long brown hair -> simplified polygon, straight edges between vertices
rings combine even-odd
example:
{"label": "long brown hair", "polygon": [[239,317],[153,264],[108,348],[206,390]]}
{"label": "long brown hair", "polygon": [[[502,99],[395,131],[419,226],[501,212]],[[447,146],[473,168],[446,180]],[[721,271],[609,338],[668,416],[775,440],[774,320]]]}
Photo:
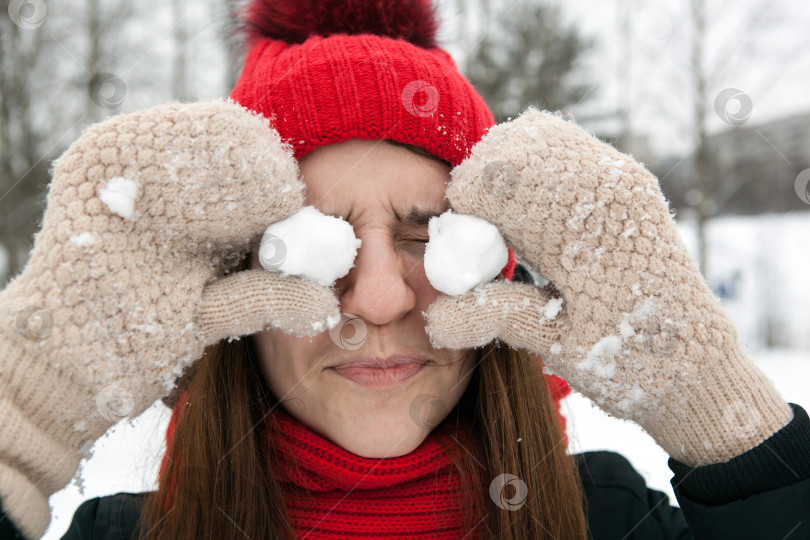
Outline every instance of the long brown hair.
{"label": "long brown hair", "polygon": [[[208,348],[181,384],[189,390],[190,400],[173,431],[173,438],[159,482],[159,489],[147,496],[140,518],[139,538],[153,540],[248,538],[285,540],[296,537],[284,504],[282,489],[271,469],[266,440],[267,429],[273,429],[274,411],[280,405],[263,377],[251,335],[232,341],[223,341]],[[475,437],[481,442],[484,459],[480,461],[459,446],[456,439],[443,437],[439,439],[461,475],[466,524],[469,538],[528,539],[586,539],[587,533],[581,482],[573,458],[568,455],[555,404],[536,357],[497,343],[475,350],[471,358],[477,365],[463,397],[443,422],[469,420]],[[482,484],[481,477],[493,480],[503,474],[515,475],[526,485],[528,497],[518,510],[505,509],[489,496],[490,484]],[[246,257],[235,270],[246,270],[249,262]],[[419,148],[402,144],[421,155],[431,156]],[[506,484],[502,496],[509,500],[511,485]],[[477,518],[474,508],[484,511],[484,519]]]}
{"label": "long brown hair", "polygon": [[[262,376],[251,336],[236,341],[220,343],[207,348],[188,381],[189,401],[176,426],[158,490],[148,495],[141,515],[140,538],[152,540],[200,539],[247,538],[287,539],[296,538],[286,511],[280,484],[276,481],[267,455],[266,430],[273,428],[273,409],[280,406]],[[461,416],[472,420],[473,432],[483,444],[484,460],[478,460],[462,449],[450,447],[450,439],[441,439],[462,477],[462,492],[468,499],[463,508],[484,508],[485,520],[477,523],[472,511],[465,516],[470,538],[527,539],[557,538],[586,539],[586,524],[582,506],[581,483],[572,457],[568,455],[553,400],[535,357],[503,346],[490,345],[477,351],[476,360],[480,362],[464,395],[444,422],[458,422]],[[508,472],[525,482],[528,494],[525,504],[517,510],[505,510],[489,498],[489,485],[482,484],[480,466],[487,468],[483,477],[491,479]],[[503,497],[510,499],[507,484]]]}

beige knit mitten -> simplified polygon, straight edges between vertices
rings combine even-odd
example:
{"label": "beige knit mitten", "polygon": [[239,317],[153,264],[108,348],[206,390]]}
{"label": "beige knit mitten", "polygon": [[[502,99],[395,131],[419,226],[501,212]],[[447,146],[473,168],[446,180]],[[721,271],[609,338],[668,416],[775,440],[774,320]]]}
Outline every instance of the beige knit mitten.
{"label": "beige knit mitten", "polygon": [[493,127],[465,161],[453,170],[447,196],[454,211],[484,218],[497,226],[521,258],[551,281],[549,288],[500,282],[483,285],[460,297],[441,296],[427,311],[428,331],[435,346],[458,348],[480,346],[495,338],[540,355],[549,368],[611,415],[636,421],[674,458],[690,466],[724,462],[758,445],[792,420],[792,411],[770,381],[746,356],[731,320],[712,293],[681,240],[657,181],[642,165],[562,118],[530,108],[515,120]]}
{"label": "beige knit mitten", "polygon": [[120,419],[136,417],[170,390],[179,374],[202,355],[204,347],[226,337],[253,334],[269,324],[302,335],[314,335],[315,329],[339,320],[338,301],[329,288],[262,270],[224,274],[243,258],[269,224],[291,215],[303,205],[304,195],[295,158],[268,121],[229,101],[192,104],[173,103],[114,118],[90,127],[56,162],[42,225],[26,267],[0,294],[0,500],[14,523],[28,538],[40,538],[50,522],[49,496],[66,485],[96,439]]}

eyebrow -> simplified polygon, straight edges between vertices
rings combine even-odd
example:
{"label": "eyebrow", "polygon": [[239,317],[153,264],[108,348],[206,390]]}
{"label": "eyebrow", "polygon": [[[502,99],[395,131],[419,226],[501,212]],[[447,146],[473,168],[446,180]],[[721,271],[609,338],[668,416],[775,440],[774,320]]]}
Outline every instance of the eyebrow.
{"label": "eyebrow", "polygon": [[411,225],[426,226],[431,218],[440,216],[445,211],[426,210],[418,208],[410,208],[404,216],[395,210],[395,214],[399,223]]}

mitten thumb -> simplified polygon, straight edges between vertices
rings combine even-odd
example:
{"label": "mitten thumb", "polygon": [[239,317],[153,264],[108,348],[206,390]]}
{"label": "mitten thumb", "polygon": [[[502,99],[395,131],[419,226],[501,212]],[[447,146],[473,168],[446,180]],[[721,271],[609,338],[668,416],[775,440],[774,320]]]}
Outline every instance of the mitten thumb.
{"label": "mitten thumb", "polygon": [[441,295],[428,309],[425,315],[428,324],[426,328],[434,347],[457,349],[483,346],[497,338],[515,348],[524,348],[545,358],[553,345],[559,341],[561,329],[565,319],[565,312],[562,308],[562,299],[553,297],[551,291],[526,284],[503,282],[493,282],[478,286],[468,293],[456,297]]}
{"label": "mitten thumb", "polygon": [[340,321],[339,301],[329,289],[315,283],[291,276],[284,276],[264,270],[244,270],[205,285],[199,315],[199,326],[207,346],[227,337],[248,335],[261,331],[269,324],[286,332],[301,335],[313,335],[332,327]]}

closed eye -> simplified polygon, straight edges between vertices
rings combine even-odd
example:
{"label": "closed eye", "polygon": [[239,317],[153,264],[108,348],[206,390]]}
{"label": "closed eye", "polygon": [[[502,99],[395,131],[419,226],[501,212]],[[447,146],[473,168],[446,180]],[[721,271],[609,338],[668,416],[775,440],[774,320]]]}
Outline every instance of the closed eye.
{"label": "closed eye", "polygon": [[422,237],[404,238],[401,237],[397,239],[401,241],[412,242],[418,242],[427,243],[430,239],[426,237]]}
{"label": "closed eye", "polygon": [[397,236],[395,241],[399,248],[419,257],[423,257],[426,250],[426,246],[429,239],[427,236]]}

